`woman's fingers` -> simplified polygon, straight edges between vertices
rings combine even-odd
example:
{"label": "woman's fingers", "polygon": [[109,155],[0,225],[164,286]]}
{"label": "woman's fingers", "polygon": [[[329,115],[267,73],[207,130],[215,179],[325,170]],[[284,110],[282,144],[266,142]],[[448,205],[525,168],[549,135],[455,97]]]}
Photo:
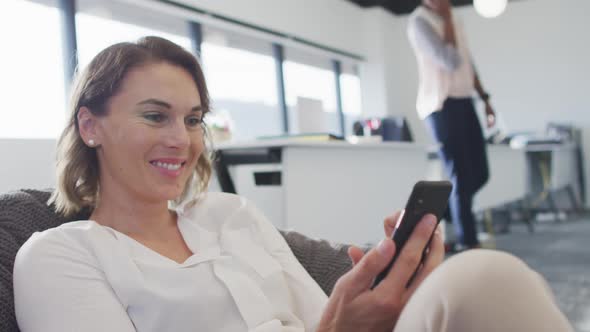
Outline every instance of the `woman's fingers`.
{"label": "woman's fingers", "polygon": [[426,246],[431,235],[434,231],[437,223],[436,217],[431,214],[426,214],[420,221],[405,244],[399,256],[393,265],[388,275],[377,287],[377,289],[383,288],[382,292],[398,292],[398,294],[404,293],[406,284],[421,262],[423,251]]}
{"label": "woman's fingers", "polygon": [[340,290],[345,292],[351,296],[356,296],[364,291],[368,290],[372,284],[374,279],[386,266],[392,258],[395,250],[395,246],[392,240],[388,239],[383,239],[378,245],[378,246],[372,249],[359,260],[355,265],[352,270],[339,279],[336,286]]}
{"label": "woman's fingers", "polygon": [[429,247],[429,249],[424,261],[423,265],[418,272],[409,289],[406,295],[409,298],[411,295],[431,272],[443,262],[445,253],[444,248],[444,243],[441,228],[437,227]]}
{"label": "woman's fingers", "polygon": [[347,251],[350,258],[353,266],[354,266],[361,260],[364,255],[364,252],[359,248],[355,246],[350,246]]}

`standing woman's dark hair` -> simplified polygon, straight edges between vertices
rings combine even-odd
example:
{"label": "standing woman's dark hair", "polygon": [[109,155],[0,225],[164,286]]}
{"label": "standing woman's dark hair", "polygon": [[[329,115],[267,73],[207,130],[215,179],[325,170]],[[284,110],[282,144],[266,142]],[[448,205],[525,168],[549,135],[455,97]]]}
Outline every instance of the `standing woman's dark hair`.
{"label": "standing woman's dark hair", "polygon": [[[57,153],[57,187],[49,202],[55,203],[57,211],[66,216],[71,216],[86,208],[93,209],[98,199],[99,173],[96,149],[87,146],[80,136],[78,124],[78,112],[81,107],[87,107],[94,116],[106,116],[108,100],[117,94],[121,83],[130,69],[150,63],[165,62],[185,69],[192,77],[199,91],[203,115],[210,111],[208,92],[202,69],[198,61],[192,54],[181,47],[163,38],[149,36],[140,39],[134,43],[126,42],[113,45],[100,52],[77,77],[74,83],[70,103],[70,114],[68,122],[58,142]],[[185,185],[183,193],[176,201],[178,203],[206,189],[211,173],[211,158],[206,152],[200,156],[194,172]]]}

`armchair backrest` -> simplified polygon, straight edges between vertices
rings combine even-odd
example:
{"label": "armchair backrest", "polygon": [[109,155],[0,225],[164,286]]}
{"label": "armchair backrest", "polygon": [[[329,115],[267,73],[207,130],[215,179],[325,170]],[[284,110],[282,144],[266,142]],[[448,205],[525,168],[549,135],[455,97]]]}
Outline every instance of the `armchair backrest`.
{"label": "armchair backrest", "polygon": [[51,190],[22,190],[0,195],[0,318],[0,331],[19,331],[16,322],[14,311],[12,280],[12,275],[14,260],[17,252],[24,242],[35,232],[58,226],[63,223],[68,221],[56,214],[51,206],[46,204],[51,194]]}

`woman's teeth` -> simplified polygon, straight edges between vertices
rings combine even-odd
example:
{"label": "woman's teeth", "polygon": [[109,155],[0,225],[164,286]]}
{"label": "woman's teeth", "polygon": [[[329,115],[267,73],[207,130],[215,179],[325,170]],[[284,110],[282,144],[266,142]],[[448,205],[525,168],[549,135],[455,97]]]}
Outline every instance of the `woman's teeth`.
{"label": "woman's teeth", "polygon": [[170,170],[177,170],[183,165],[181,164],[174,164],[164,163],[157,161],[153,162],[150,162],[154,165],[158,167],[163,168]]}

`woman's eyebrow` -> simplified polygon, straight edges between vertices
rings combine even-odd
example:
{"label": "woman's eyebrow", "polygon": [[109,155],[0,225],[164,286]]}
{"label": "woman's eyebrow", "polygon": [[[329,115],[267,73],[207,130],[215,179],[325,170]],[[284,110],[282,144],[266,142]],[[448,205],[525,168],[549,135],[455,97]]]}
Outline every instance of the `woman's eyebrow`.
{"label": "woman's eyebrow", "polygon": [[[137,105],[154,105],[170,109],[172,108],[172,105],[162,100],[157,99],[153,98],[150,98],[137,103]],[[198,112],[202,111],[202,107],[203,106],[199,105],[192,108],[191,107],[191,112]]]}
{"label": "woman's eyebrow", "polygon": [[173,107],[168,103],[164,101],[158,99],[150,98],[137,103],[137,105],[154,105],[162,107],[169,109]]}

